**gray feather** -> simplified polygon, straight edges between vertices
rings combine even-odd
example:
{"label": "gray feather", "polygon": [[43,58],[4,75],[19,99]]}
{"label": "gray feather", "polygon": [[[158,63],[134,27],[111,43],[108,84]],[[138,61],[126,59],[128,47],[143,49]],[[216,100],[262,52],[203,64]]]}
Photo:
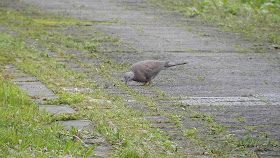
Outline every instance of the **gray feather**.
{"label": "gray feather", "polygon": [[174,66],[179,65],[187,64],[187,62],[174,63],[170,63],[166,61],[148,60],[144,60],[146,61],[141,61],[136,63],[131,66],[131,71],[128,73],[133,73],[133,78],[125,77],[126,78],[126,82],[132,80],[139,82],[145,83],[151,82],[151,80],[157,76],[160,71],[166,68]]}

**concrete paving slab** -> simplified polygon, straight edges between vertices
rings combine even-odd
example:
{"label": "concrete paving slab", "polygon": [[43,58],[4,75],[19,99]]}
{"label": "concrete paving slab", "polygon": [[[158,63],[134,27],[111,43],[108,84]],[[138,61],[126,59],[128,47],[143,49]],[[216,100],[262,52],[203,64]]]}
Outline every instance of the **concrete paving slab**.
{"label": "concrete paving slab", "polygon": [[65,126],[66,131],[67,130],[71,130],[72,129],[72,125],[76,130],[85,130],[90,131],[94,129],[94,125],[93,125],[92,121],[88,120],[68,120],[66,121],[59,121],[59,125]]}
{"label": "concrete paving slab", "polygon": [[52,105],[40,105],[39,108],[39,110],[43,111],[44,110],[51,115],[56,114],[69,114],[77,112],[72,108],[68,106],[64,106]]}
{"label": "concrete paving slab", "polygon": [[14,78],[10,81],[14,83],[19,86],[18,87],[26,92],[32,99],[36,100],[37,103],[40,103],[49,100],[55,99],[57,98],[55,94],[49,89],[41,82],[35,77],[31,77],[30,75],[24,73],[20,73],[14,65],[5,65],[5,68],[4,68],[7,74],[11,75]]}
{"label": "concrete paving slab", "polygon": [[36,82],[36,81],[34,82],[15,82],[18,86],[19,88],[24,90],[27,94],[38,101],[42,101],[46,100],[55,99],[57,98],[53,92],[49,89],[41,82]]}
{"label": "concrete paving slab", "polygon": [[103,146],[96,146],[96,148],[94,150],[94,155],[98,156],[102,156],[102,157],[106,155],[110,155],[108,154],[110,153],[112,149],[111,150],[111,146],[101,145]]}

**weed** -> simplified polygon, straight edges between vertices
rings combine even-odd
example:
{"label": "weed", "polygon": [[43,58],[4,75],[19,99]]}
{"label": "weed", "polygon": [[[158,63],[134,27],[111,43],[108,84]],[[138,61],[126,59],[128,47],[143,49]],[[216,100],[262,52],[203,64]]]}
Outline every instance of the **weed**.
{"label": "weed", "polygon": [[197,80],[199,81],[203,81],[205,79],[201,78],[203,77],[197,76]]}
{"label": "weed", "polygon": [[192,111],[193,115],[189,117],[192,118],[200,118],[205,121],[209,123],[213,123],[215,120],[216,119],[212,116],[206,113],[196,112],[198,111]]}
{"label": "weed", "polygon": [[211,91],[215,91],[216,92],[221,90],[218,89],[211,89]]}
{"label": "weed", "polygon": [[180,70],[184,70],[185,69],[184,66],[178,66],[179,71]]}
{"label": "weed", "polygon": [[197,135],[197,131],[199,131],[195,128],[191,129],[185,129],[183,132],[186,137],[187,138],[191,138],[196,139]]}
{"label": "weed", "polygon": [[224,130],[220,124],[216,123],[211,123],[210,125],[210,129],[209,134],[213,134],[211,135],[215,134],[219,134],[224,132]]}
{"label": "weed", "polygon": [[210,154],[214,156],[215,157],[220,157],[224,158],[222,157],[227,157],[226,152],[225,146],[223,145],[213,145],[206,147],[206,148],[209,153]]}
{"label": "weed", "polygon": [[245,129],[249,131],[253,131],[258,127],[256,126],[246,126]]}
{"label": "weed", "polygon": [[192,32],[194,30],[190,27],[186,27],[185,29],[190,32]]}
{"label": "weed", "polygon": [[267,81],[263,80],[262,81],[263,83],[267,85],[268,85]]}
{"label": "weed", "polygon": [[242,117],[238,116],[237,118],[239,122],[245,122],[245,121]]}
{"label": "weed", "polygon": [[260,137],[254,137],[250,135],[247,135],[246,137],[242,139],[238,139],[236,142],[236,145],[239,147],[245,147],[243,148],[250,147],[255,147],[255,150],[258,151],[262,151],[266,150],[271,146],[276,146],[278,145],[276,141],[274,140],[268,140],[264,138]]}

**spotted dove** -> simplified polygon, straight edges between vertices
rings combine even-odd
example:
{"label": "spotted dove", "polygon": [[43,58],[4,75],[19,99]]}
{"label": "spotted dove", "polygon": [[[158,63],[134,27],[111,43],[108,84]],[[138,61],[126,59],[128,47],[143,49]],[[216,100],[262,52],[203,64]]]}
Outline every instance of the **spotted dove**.
{"label": "spotted dove", "polygon": [[139,82],[144,83],[144,85],[148,83],[151,83],[151,80],[156,77],[159,72],[164,69],[170,67],[180,65],[187,64],[187,62],[174,63],[170,63],[167,61],[148,60],[144,60],[146,61],[141,61],[136,63],[131,66],[131,71],[124,74],[125,82],[126,85],[128,82],[129,81],[135,81]]}

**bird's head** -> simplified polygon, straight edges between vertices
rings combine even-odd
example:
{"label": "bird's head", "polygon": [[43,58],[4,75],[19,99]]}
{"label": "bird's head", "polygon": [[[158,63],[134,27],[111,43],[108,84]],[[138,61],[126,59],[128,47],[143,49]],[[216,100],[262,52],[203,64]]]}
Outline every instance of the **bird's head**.
{"label": "bird's head", "polygon": [[125,81],[125,85],[130,81],[132,81],[134,77],[134,73],[130,71],[131,72],[126,72],[124,75]]}

